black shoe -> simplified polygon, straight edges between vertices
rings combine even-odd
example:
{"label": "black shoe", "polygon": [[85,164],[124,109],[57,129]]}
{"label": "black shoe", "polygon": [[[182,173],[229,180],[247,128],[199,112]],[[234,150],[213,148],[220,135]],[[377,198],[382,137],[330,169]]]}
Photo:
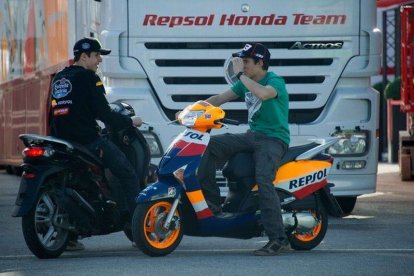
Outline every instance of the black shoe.
{"label": "black shoe", "polygon": [[272,256],[291,251],[291,247],[289,243],[282,245],[276,240],[271,240],[273,241],[269,241],[263,248],[253,251],[256,256]]}

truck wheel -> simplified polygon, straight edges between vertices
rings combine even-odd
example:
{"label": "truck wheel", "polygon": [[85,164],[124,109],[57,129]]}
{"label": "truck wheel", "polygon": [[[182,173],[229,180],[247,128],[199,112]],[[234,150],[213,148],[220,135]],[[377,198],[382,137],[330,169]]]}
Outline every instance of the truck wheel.
{"label": "truck wheel", "polygon": [[343,197],[340,196],[336,197],[337,201],[345,215],[348,214],[350,214],[353,210],[356,204],[357,197],[355,196],[345,196]]}
{"label": "truck wheel", "polygon": [[14,175],[19,176],[21,176],[22,175],[23,171],[20,167],[12,167],[12,171]]}
{"label": "truck wheel", "polygon": [[14,175],[13,170],[12,166],[8,165],[7,167],[6,165],[6,170],[7,174],[12,175],[13,173]]}
{"label": "truck wheel", "polygon": [[183,234],[183,228],[180,223],[182,217],[180,208],[177,208],[176,212],[175,212],[169,229],[165,229],[163,225],[172,206],[172,200],[161,200],[156,202],[151,202],[140,204],[136,207],[132,221],[132,232],[134,240],[138,248],[142,250],[146,254],[150,256],[162,256],[167,255],[174,251],[181,241]]}
{"label": "truck wheel", "polygon": [[69,231],[59,226],[59,225],[68,224],[68,215],[63,209],[58,206],[56,202],[50,194],[46,192],[42,192],[36,204],[31,210],[31,211],[22,218],[22,229],[25,241],[31,252],[36,256],[41,259],[55,258],[61,255],[64,251],[69,240]]}

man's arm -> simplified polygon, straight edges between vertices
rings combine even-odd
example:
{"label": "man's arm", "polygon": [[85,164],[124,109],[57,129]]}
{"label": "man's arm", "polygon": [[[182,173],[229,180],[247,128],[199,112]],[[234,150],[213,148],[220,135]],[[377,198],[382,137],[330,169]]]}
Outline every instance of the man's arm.
{"label": "man's arm", "polygon": [[[245,75],[242,74],[239,79],[243,83],[245,87],[257,97],[262,100],[266,100],[277,96],[277,92],[273,87],[268,85],[264,86],[251,79]],[[238,72],[243,72],[244,63],[243,59],[239,57],[236,57],[232,59],[232,60],[234,72],[236,75],[240,73]]]}
{"label": "man's arm", "polygon": [[207,99],[205,100],[209,103],[215,106],[219,106],[225,103],[238,98],[239,96],[230,89],[220,94],[215,95],[210,97]]}
{"label": "man's arm", "polygon": [[107,100],[105,96],[105,91],[104,87],[100,78],[90,71],[86,70],[90,72],[85,73],[85,84],[89,85],[87,89],[90,93],[88,96],[89,102],[89,106],[96,118],[109,125],[120,129],[128,127],[139,122],[135,118],[135,122],[129,117],[112,111]]}
{"label": "man's arm", "polygon": [[[238,98],[239,96],[230,89],[222,93],[212,96],[205,100],[207,102],[215,106],[219,106],[225,103]],[[175,116],[176,120],[181,112],[181,109],[180,111],[176,112]]]}
{"label": "man's arm", "polygon": [[240,75],[240,80],[246,87],[251,92],[257,97],[262,100],[266,100],[277,96],[277,91],[273,87],[268,85],[264,86],[256,82],[248,77],[244,75]]}

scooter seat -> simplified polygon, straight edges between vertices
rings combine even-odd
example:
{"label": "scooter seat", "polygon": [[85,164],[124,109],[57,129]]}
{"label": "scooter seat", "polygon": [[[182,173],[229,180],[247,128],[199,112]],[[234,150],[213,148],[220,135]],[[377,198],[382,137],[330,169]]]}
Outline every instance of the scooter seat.
{"label": "scooter seat", "polygon": [[93,153],[87,148],[80,144],[74,142],[70,142],[70,144],[72,144],[75,150],[76,151],[80,153],[82,155],[89,159],[89,161],[91,161],[95,163],[99,166],[104,167],[104,165],[100,159]]}
{"label": "scooter seat", "polygon": [[[255,169],[253,155],[253,153],[249,152],[240,152],[232,156],[225,165],[222,172],[224,177],[231,181],[239,181],[244,178],[253,178],[254,183]],[[288,148],[288,151],[282,159],[280,165],[280,166],[296,159],[296,157],[305,152],[317,146],[317,143],[312,143]]]}
{"label": "scooter seat", "polygon": [[309,143],[311,144],[299,145],[301,146],[290,147],[284,157],[282,158],[280,166],[294,160],[301,154],[317,146],[319,144],[315,143]]}

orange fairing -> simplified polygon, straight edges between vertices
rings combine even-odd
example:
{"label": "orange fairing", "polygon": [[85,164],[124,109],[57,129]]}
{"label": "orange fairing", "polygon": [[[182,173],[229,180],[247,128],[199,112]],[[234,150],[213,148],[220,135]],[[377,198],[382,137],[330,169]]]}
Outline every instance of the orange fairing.
{"label": "orange fairing", "polygon": [[198,101],[193,104],[188,106],[182,111],[178,117],[178,121],[183,125],[196,130],[203,132],[205,132],[213,128],[221,128],[222,124],[215,122],[224,118],[225,112],[220,108],[214,106],[207,102],[203,101]]}
{"label": "orange fairing", "polygon": [[[293,194],[300,199],[315,191],[327,183],[326,179],[328,171],[331,167],[331,163],[326,161],[312,160],[299,160],[301,161],[296,161],[285,164],[278,169],[276,177],[272,183],[280,188]],[[251,190],[256,191],[259,189],[256,184]]]}

